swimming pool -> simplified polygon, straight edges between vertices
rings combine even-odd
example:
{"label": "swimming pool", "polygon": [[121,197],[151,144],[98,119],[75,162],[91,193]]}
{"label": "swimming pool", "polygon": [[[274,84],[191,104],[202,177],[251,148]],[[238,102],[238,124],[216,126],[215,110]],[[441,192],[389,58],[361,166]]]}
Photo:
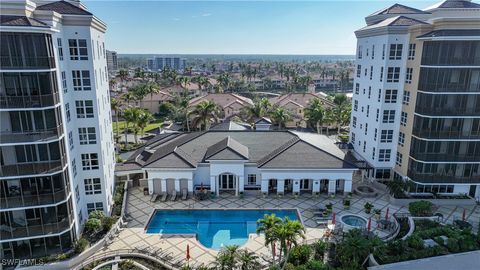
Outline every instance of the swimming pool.
{"label": "swimming pool", "polygon": [[171,210],[156,210],[151,217],[146,227],[146,233],[177,234],[195,234],[199,242],[207,248],[218,249],[224,246],[231,245],[243,245],[248,239],[249,234],[256,233],[257,225],[257,220],[263,218],[265,214],[274,214],[281,218],[287,217],[292,220],[301,220],[296,209],[210,209],[189,210],[185,209],[173,209]]}

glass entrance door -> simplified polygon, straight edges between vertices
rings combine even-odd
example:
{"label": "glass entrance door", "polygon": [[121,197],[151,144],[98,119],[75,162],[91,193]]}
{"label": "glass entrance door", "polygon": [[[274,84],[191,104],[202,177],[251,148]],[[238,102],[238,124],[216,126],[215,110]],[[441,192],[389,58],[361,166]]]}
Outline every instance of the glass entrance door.
{"label": "glass entrance door", "polygon": [[234,175],[230,174],[224,174],[220,175],[220,184],[219,189],[224,190],[234,190],[235,188],[235,179]]}

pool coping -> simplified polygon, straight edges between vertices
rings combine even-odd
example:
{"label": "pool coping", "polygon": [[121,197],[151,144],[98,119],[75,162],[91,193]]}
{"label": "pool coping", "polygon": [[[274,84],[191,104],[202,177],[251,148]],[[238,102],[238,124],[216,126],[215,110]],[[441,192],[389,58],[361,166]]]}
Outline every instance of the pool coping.
{"label": "pool coping", "polygon": [[[239,210],[243,211],[244,210],[250,211],[265,210],[285,210],[296,211],[297,217],[301,224],[305,227],[301,213],[299,208],[209,208],[205,209],[177,208],[162,209],[154,208],[151,213],[144,227],[144,233],[147,234],[147,229],[152,219],[157,211],[179,211],[177,210],[186,211],[216,211],[220,210],[224,211]],[[211,251],[218,252],[218,250],[204,246],[197,238],[197,234],[179,233],[170,233],[166,234],[162,233],[157,233],[160,235],[167,235],[176,236],[174,235],[183,236],[194,237],[197,243],[203,248]],[[247,241],[242,245],[238,247],[240,248],[245,247],[251,239],[250,236],[256,233],[249,233]]]}

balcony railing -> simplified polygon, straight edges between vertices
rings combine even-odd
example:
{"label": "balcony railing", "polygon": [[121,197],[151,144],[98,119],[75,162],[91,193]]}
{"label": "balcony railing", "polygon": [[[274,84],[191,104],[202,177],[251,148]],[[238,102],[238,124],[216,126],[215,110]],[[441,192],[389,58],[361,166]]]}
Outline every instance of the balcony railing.
{"label": "balcony railing", "polygon": [[480,182],[480,175],[463,176],[459,176],[447,174],[443,174],[437,173],[436,174],[430,173],[419,173],[408,169],[408,177],[412,179],[413,181],[423,183],[474,183],[471,181]]}
{"label": "balcony railing", "polygon": [[54,93],[52,94],[42,95],[20,96],[0,96],[0,108],[4,109],[11,108],[34,108],[47,107],[52,106],[60,102],[59,93]]}
{"label": "balcony railing", "polygon": [[25,175],[46,174],[62,170],[62,169],[66,164],[66,155],[59,160],[51,161],[40,161],[36,162],[22,163],[10,165],[5,165],[1,166],[0,171],[0,177],[17,176]]}
{"label": "balcony railing", "polygon": [[19,195],[3,197],[0,198],[0,208],[3,209],[19,207],[23,207],[43,205],[53,204],[61,202],[65,200],[68,196],[68,189],[64,189],[54,192],[32,195]]}
{"label": "balcony railing", "polygon": [[48,69],[55,68],[55,61],[54,57],[46,57],[48,56],[40,57],[21,57],[1,56],[0,59],[1,65],[0,65],[2,69]]}
{"label": "balcony railing", "polygon": [[[412,151],[410,151],[410,156],[415,159],[418,160],[428,162],[437,162],[441,161],[448,162],[448,161],[455,162],[471,162],[480,161],[480,155],[454,154],[456,153],[419,153]],[[411,150],[415,150],[412,147]]]}
{"label": "balcony railing", "polygon": [[419,106],[417,105],[415,108],[415,112],[423,115],[442,116],[479,116],[480,114],[480,109],[477,107],[470,108],[460,107],[439,107]]}
{"label": "balcony railing", "polygon": [[[59,233],[69,229],[72,222],[72,218],[70,214],[70,217],[65,217],[62,221],[53,223],[37,225],[25,226],[21,224],[16,223],[15,226],[1,225],[3,230],[0,230],[0,237],[2,240],[7,239],[11,239],[16,238],[37,236],[42,235],[46,235]],[[22,222],[26,222],[23,219]]]}
{"label": "balcony railing", "polygon": [[0,132],[0,144],[11,143],[34,142],[51,140],[57,138],[63,134],[63,125],[59,125],[52,129],[39,130],[33,131],[26,131],[22,132],[8,131]]}
{"label": "balcony railing", "polygon": [[427,129],[421,130],[414,128],[412,132],[412,134],[416,136],[421,138],[432,139],[480,139],[480,131],[472,131],[468,132],[462,131],[442,131]]}

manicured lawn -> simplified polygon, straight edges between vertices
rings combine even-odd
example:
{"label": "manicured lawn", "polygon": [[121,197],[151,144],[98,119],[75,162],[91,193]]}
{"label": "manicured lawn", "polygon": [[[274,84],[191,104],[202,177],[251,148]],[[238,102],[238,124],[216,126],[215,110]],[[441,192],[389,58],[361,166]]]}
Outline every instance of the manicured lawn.
{"label": "manicured lawn", "polygon": [[[145,127],[145,132],[147,132],[153,129],[160,127],[162,123],[161,121],[156,121],[158,122],[153,122],[147,125],[146,129]],[[118,123],[119,133],[121,134],[123,133],[126,126],[126,122],[124,121],[119,121]],[[116,134],[117,128],[117,124],[114,120],[113,123],[113,130],[114,134]],[[132,124],[130,124],[129,127],[132,128]]]}

